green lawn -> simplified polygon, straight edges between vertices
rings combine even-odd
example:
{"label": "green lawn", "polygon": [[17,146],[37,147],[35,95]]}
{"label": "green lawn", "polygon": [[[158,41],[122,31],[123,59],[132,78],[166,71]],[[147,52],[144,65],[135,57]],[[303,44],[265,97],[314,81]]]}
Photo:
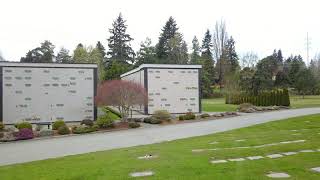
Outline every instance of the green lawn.
{"label": "green lawn", "polygon": [[320,96],[305,96],[304,100],[302,97],[303,96],[291,96],[290,100],[291,102],[291,106],[294,108],[299,108],[316,107],[320,107]]}
{"label": "green lawn", "polygon": [[236,105],[229,104],[225,104],[225,99],[223,98],[216,98],[212,99],[202,99],[202,111],[209,112],[221,112],[232,111],[236,111],[236,110],[238,106]]}
{"label": "green lawn", "polygon": [[[238,106],[237,105],[225,104],[225,99],[223,98],[215,98],[213,99],[202,99],[202,110],[208,112],[221,112],[232,111],[236,111],[236,110]],[[316,107],[320,107],[320,96],[305,96],[304,100],[302,97],[303,96],[291,96],[290,99],[292,108],[301,108]]]}
{"label": "green lawn", "polygon": [[[266,158],[252,161],[248,160],[240,162],[229,162],[221,164],[211,164],[212,157],[219,159],[234,158],[277,153],[307,149],[320,149],[320,114],[273,122],[216,134],[173,141],[156,144],[79,155],[15,165],[0,167],[0,179],[6,180],[33,179],[69,179],[76,180],[81,179],[85,180],[90,179],[130,179],[129,173],[137,171],[151,170],[155,172],[154,176],[140,179],[181,179],[185,180],[204,179],[217,179],[258,180],[269,179],[264,175],[270,171],[279,172],[285,172],[291,175],[293,179],[301,179],[316,180],[320,179],[320,173],[310,171],[309,168],[320,166],[320,152],[302,153],[277,159],[272,159]],[[224,150],[200,152],[192,152],[192,149],[207,148],[216,148],[259,145],[299,139],[307,140],[303,143],[285,144],[259,148]],[[156,154],[160,158],[148,160],[140,160],[136,158],[146,154]],[[236,142],[237,139],[246,139],[246,141],[240,142]],[[217,141],[219,144],[208,144],[213,141]],[[297,133],[290,130],[299,130]],[[302,134],[294,136],[295,133]]]}

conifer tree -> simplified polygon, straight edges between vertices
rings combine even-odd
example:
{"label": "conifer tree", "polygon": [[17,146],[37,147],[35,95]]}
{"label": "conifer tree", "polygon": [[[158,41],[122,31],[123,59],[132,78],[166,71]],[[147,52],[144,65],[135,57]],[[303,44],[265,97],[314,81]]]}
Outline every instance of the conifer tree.
{"label": "conifer tree", "polygon": [[107,53],[108,56],[111,61],[117,61],[123,63],[133,63],[135,54],[132,48],[130,43],[133,39],[127,32],[127,28],[126,21],[125,21],[120,13],[116,20],[113,22],[112,27],[109,31],[111,35],[110,36],[107,40],[108,40],[108,44],[109,50]]}

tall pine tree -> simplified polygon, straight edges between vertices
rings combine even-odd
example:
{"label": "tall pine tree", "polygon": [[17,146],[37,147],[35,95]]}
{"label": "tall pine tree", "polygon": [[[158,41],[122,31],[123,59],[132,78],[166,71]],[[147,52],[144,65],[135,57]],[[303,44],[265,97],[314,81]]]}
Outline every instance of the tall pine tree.
{"label": "tall pine tree", "polygon": [[111,35],[108,39],[108,44],[109,50],[106,55],[109,55],[111,61],[117,61],[121,63],[128,63],[132,64],[134,62],[134,58],[135,54],[132,48],[130,43],[133,39],[127,32],[126,33],[127,29],[126,21],[125,21],[120,13],[116,20],[113,22],[112,27],[109,31]]}
{"label": "tall pine tree", "polygon": [[161,59],[162,63],[168,63],[167,60],[167,59],[169,55],[170,48],[169,45],[170,39],[175,38],[175,37],[178,32],[178,28],[175,20],[170,15],[169,19],[164,26],[160,35],[158,44],[156,46],[156,53],[158,58]]}
{"label": "tall pine tree", "polygon": [[201,50],[199,42],[196,36],[195,35],[192,41],[192,52],[190,62],[190,64],[199,64],[200,54]]}

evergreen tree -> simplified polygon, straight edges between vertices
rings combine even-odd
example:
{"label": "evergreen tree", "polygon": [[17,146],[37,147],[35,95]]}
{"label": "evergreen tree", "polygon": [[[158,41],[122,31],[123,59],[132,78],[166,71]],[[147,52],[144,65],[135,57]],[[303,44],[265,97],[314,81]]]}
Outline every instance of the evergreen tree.
{"label": "evergreen tree", "polygon": [[289,78],[286,73],[282,72],[284,71],[279,71],[276,76],[275,83],[274,82],[275,87],[282,88],[288,88],[290,84],[290,82]]}
{"label": "evergreen tree", "polygon": [[199,43],[199,42],[196,36],[195,35],[192,41],[192,52],[190,62],[190,64],[199,64],[200,55],[201,49]]}
{"label": "evergreen tree", "polygon": [[213,48],[212,39],[212,35],[211,35],[209,30],[207,30],[205,34],[204,38],[202,42],[201,53],[201,57],[204,58],[212,59],[213,61],[212,54],[213,56],[212,51],[212,46]]}
{"label": "evergreen tree", "polygon": [[212,47],[213,45],[211,40],[212,36],[209,30],[207,30],[202,41],[201,54],[201,59],[203,67],[203,71],[206,71],[208,76],[207,78],[210,80],[210,87],[215,82],[214,78],[215,76],[214,61],[212,55]]}
{"label": "evergreen tree", "polygon": [[54,49],[55,47],[50,41],[46,40],[42,43],[41,42],[41,46],[27,52],[26,57],[22,57],[20,60],[20,62],[33,63],[52,63],[54,58]]}
{"label": "evergreen tree", "polygon": [[146,40],[140,44],[140,49],[137,54],[137,62],[135,63],[135,67],[137,67],[142,64],[153,64],[157,63],[157,61],[155,47],[151,45],[152,43],[150,38],[146,38]]}
{"label": "evergreen tree", "polygon": [[132,48],[130,42],[134,39],[126,32],[127,28],[126,21],[125,21],[120,13],[116,20],[115,20],[112,25],[113,27],[108,31],[112,34],[111,35],[108,39],[108,44],[109,50],[106,54],[110,56],[110,60],[112,61],[116,60],[122,63],[133,63],[135,54]]}
{"label": "evergreen tree", "polygon": [[160,35],[158,44],[156,46],[156,51],[157,57],[163,61],[162,63],[168,63],[166,61],[169,55],[169,51],[170,49],[169,45],[170,39],[174,38],[178,32],[178,28],[175,20],[170,15],[169,19],[164,26]]}
{"label": "evergreen tree", "polygon": [[313,88],[314,88],[315,84],[315,79],[310,69],[304,68],[302,69],[301,69],[297,75],[297,78],[295,84],[294,82],[294,87],[298,90],[299,94],[302,94],[304,99],[305,94],[310,93]]}
{"label": "evergreen tree", "polygon": [[59,63],[73,63],[73,61],[70,55],[69,54],[69,50],[66,49],[62,47],[58,53],[56,57],[56,62]]}
{"label": "evergreen tree", "polygon": [[174,37],[169,40],[168,47],[168,52],[167,63],[172,64],[187,64],[188,62],[188,50],[186,42],[183,40],[183,36],[179,33],[176,33]]}
{"label": "evergreen tree", "polygon": [[227,67],[225,67],[226,71],[233,73],[238,69],[240,68],[239,63],[239,59],[235,49],[235,42],[232,36],[228,40],[226,44],[225,51],[224,50],[226,61]]}
{"label": "evergreen tree", "polygon": [[96,45],[96,47],[100,52],[102,54],[103,58],[106,56],[105,48],[101,43],[99,40]]}

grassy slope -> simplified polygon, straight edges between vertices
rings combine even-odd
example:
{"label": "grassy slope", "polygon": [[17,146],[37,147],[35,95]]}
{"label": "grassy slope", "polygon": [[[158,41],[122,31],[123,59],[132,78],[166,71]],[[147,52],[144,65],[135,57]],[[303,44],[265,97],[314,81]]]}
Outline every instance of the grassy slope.
{"label": "grassy slope", "polygon": [[[212,157],[218,159],[233,158],[257,155],[265,155],[275,153],[290,151],[297,151],[303,149],[320,149],[320,114],[273,122],[221,133],[150,145],[79,155],[15,165],[0,167],[0,179],[10,180],[27,179],[129,179],[129,172],[151,170],[156,174],[145,179],[188,179],[192,180],[197,179],[235,179],[239,180],[256,179],[267,179],[265,173],[272,171],[283,171],[289,173],[293,179],[304,179],[313,180],[320,179],[320,173],[311,172],[308,168],[320,166],[320,152],[310,153],[301,153],[297,155],[289,156],[278,159],[264,159],[252,161],[235,162],[231,162],[223,164],[210,164],[209,162]],[[308,140],[304,143],[294,144],[284,144],[276,146],[256,149],[241,149],[193,153],[192,149],[242,146],[257,145],[297,139],[303,139]],[[159,159],[147,160],[138,160],[136,157],[151,153],[159,155]],[[241,142],[235,142],[236,139],[247,139],[247,141]],[[297,132],[292,132],[293,129],[308,129]],[[221,142],[219,144],[209,145],[213,141]],[[301,133],[301,136],[293,136],[294,133]]]}

